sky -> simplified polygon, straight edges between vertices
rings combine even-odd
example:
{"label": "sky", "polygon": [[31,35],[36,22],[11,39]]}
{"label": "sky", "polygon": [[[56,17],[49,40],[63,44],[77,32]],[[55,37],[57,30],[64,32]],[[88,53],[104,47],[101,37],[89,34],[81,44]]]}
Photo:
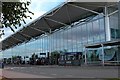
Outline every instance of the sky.
{"label": "sky", "polygon": [[[31,0],[31,3],[29,7],[29,10],[33,12],[35,14],[33,15],[27,14],[29,15],[33,18],[31,19],[26,19],[26,23],[28,23],[24,25],[26,25],[31,22],[35,19],[39,17],[45,13],[49,11],[58,5],[67,0],[50,0],[52,1],[48,0],[50,1],[46,0]],[[0,42],[1,41],[13,34],[15,33],[13,32],[8,28],[4,28],[5,32],[5,35],[2,36],[2,38],[0,38]],[[22,28],[24,28],[22,26],[21,27],[17,27],[19,28],[14,30],[17,31]]]}

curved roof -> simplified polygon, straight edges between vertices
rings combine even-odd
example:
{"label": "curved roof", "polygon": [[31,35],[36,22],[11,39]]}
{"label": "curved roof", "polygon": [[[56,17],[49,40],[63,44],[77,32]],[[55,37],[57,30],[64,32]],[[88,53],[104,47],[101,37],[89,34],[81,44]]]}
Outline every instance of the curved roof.
{"label": "curved roof", "polygon": [[94,14],[99,14],[104,11],[103,10],[106,5],[109,6],[116,4],[117,3],[112,3],[100,2],[102,3],[98,2],[99,3],[95,2],[66,2],[58,6],[52,10],[40,17],[36,19],[36,20],[29,24],[24,28],[20,30],[14,34],[7,38],[1,42],[2,46],[1,50],[9,49],[7,48],[13,47],[17,45],[25,42],[42,35],[43,34],[50,34],[55,31],[53,30],[60,29],[62,27],[68,26],[72,23],[81,19],[83,19],[90,16]]}

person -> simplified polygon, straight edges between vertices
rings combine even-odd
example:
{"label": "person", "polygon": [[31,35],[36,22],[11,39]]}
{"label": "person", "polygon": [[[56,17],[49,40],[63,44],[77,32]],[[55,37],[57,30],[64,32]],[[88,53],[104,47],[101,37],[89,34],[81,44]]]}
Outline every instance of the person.
{"label": "person", "polygon": [[1,67],[3,70],[4,67],[4,63],[2,61],[1,63]]}
{"label": "person", "polygon": [[79,66],[81,66],[82,62],[82,54],[80,54],[79,61]]}

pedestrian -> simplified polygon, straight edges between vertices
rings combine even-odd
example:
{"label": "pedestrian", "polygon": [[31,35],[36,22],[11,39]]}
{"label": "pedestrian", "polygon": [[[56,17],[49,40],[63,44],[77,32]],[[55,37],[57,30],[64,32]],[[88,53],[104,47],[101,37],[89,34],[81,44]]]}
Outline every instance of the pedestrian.
{"label": "pedestrian", "polygon": [[4,69],[4,63],[2,61],[1,66],[1,68]]}

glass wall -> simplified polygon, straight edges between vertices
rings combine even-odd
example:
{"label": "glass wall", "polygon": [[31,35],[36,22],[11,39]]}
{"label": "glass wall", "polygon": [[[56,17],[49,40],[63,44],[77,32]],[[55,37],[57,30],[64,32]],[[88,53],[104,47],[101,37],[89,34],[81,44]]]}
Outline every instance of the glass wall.
{"label": "glass wall", "polygon": [[88,22],[80,23],[71,27],[70,26],[66,29],[62,29],[53,33],[54,34],[44,35],[40,37],[40,38],[36,40],[30,41],[28,43],[24,43],[20,45],[13,48],[7,49],[9,50],[4,51],[4,57],[16,56],[20,55],[19,56],[25,57],[23,56],[28,56],[30,57],[33,53],[38,54],[39,57],[40,55],[40,53],[45,53],[54,51],[59,50],[59,51],[62,50],[62,51],[65,50],[68,52],[82,52],[83,50],[84,45],[89,44],[101,42],[104,42],[105,41],[104,18],[103,16],[98,16],[100,15],[97,16]]}

